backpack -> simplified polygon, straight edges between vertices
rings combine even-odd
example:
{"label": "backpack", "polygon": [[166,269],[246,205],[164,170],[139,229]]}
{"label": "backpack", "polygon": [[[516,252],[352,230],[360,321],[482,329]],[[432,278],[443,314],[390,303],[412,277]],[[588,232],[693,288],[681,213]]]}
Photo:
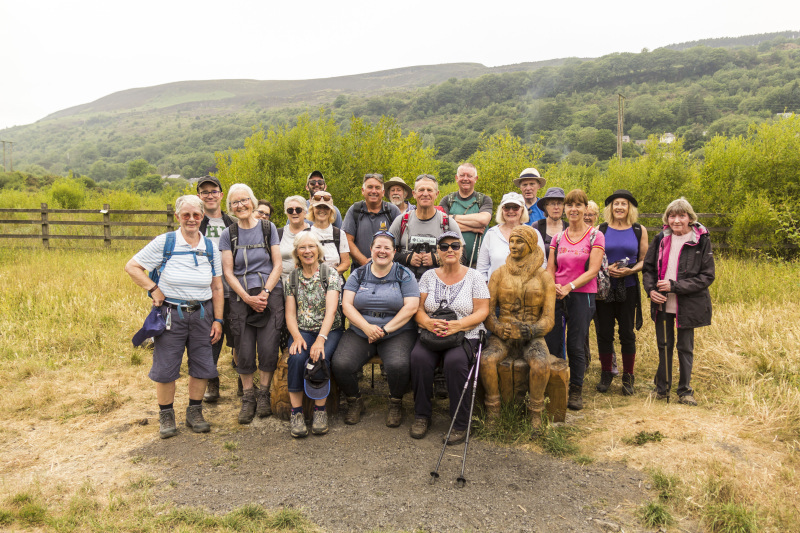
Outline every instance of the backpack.
{"label": "backpack", "polygon": [[[395,271],[395,279],[385,279],[376,280],[376,284],[395,283],[401,284],[403,280],[403,276],[407,273],[409,277],[414,277],[412,273],[405,267],[397,263],[397,267]],[[367,269],[371,262],[371,260],[364,265],[355,270],[355,278],[359,286],[363,283],[366,275]]]}
{"label": "backpack", "polygon": [[[465,209],[465,213],[475,205],[477,204],[480,207],[483,203],[486,195],[482,193],[475,191],[474,196],[472,203]],[[455,200],[458,193],[459,192],[455,191],[444,197],[443,201],[445,204],[447,213],[449,213]]]}
{"label": "backpack", "polygon": [[242,246],[238,245],[239,231],[238,223],[230,226],[230,239],[233,257],[234,263],[238,249],[248,249],[265,248],[267,255],[270,255],[271,241],[271,230],[272,222],[261,220],[261,225],[264,242],[259,244]]}
{"label": "backpack", "polygon": [[[399,234],[397,238],[398,244],[401,240],[403,234],[407,226],[411,213],[407,212],[403,214],[401,221]],[[447,214],[442,211],[442,220],[441,227],[443,233],[449,230],[449,218]]]}
{"label": "backpack", "polygon": [[[596,299],[601,300],[605,300],[610,292],[611,282],[608,270],[608,259],[604,252],[600,269],[597,275],[597,288]],[[554,263],[557,269],[558,265],[557,258],[560,242],[563,235],[566,230],[564,230],[555,237],[556,241],[553,256]],[[590,247],[590,253],[599,230],[592,227],[589,241]],[[588,271],[589,265],[589,259],[587,258],[584,269]]]}
{"label": "backpack", "polygon": [[[213,258],[213,244],[211,240],[203,235],[206,247],[205,252],[198,250],[184,251],[174,252],[176,240],[176,232],[167,232],[162,255],[162,261],[159,267],[149,272],[149,277],[153,282],[157,284],[169,259],[174,255],[187,255],[191,254],[197,256],[203,256],[207,257],[212,269],[212,277],[216,276]],[[148,290],[148,295],[152,294]],[[197,264],[196,257],[194,262]]]}
{"label": "backpack", "polygon": [[[353,205],[355,209],[354,218],[355,229],[353,235],[358,236],[358,227],[360,219],[362,215],[374,215],[366,208],[366,201],[363,200]],[[391,213],[388,202],[382,201],[381,204],[381,210],[375,215],[384,215],[387,220],[387,227],[391,224],[393,220],[391,216]],[[337,249],[338,251],[338,244]]]}

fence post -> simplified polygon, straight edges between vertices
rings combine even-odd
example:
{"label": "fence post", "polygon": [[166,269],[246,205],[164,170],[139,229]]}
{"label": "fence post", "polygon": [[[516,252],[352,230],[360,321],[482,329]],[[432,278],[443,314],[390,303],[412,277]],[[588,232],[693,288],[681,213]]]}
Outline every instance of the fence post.
{"label": "fence post", "polygon": [[47,203],[41,203],[41,222],[42,244],[45,249],[49,249],[49,234],[48,207]]}
{"label": "fence post", "polygon": [[174,221],[175,221],[174,214],[174,210],[172,206],[173,205],[169,205],[168,204],[166,214],[167,212],[167,227],[169,231],[173,231],[175,230]]}
{"label": "fence post", "polygon": [[110,246],[111,244],[110,212],[109,214],[110,207],[109,204],[103,204],[103,215],[104,229],[103,227],[104,235],[104,242],[106,246]]}

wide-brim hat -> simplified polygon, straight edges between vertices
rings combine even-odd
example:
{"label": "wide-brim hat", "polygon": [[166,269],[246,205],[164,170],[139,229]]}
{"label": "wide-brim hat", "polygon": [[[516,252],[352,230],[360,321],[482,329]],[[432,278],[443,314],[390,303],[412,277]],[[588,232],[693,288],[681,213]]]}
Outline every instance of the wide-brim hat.
{"label": "wide-brim hat", "polygon": [[145,319],[142,328],[133,336],[132,340],[133,346],[140,346],[147,338],[159,336],[166,330],[166,324],[165,320],[161,314],[160,308],[153,306],[150,312]]}
{"label": "wide-brim hat", "polygon": [[405,200],[412,196],[413,190],[409,185],[405,183],[403,179],[399,177],[393,177],[385,182],[384,181],[385,194],[385,198],[389,201],[389,191],[392,186],[400,185],[404,189],[405,193]]}
{"label": "wide-brim hat", "polygon": [[304,389],[307,396],[312,399],[317,400],[327,398],[330,392],[330,370],[324,359],[320,356],[315,363],[309,357],[306,361],[304,373]]}
{"label": "wide-brim hat", "polygon": [[552,199],[559,199],[564,201],[565,197],[565,193],[563,189],[558,187],[550,187],[547,191],[544,197],[537,201],[537,206],[540,210],[544,211],[547,200]]}
{"label": "wide-brim hat", "polygon": [[539,182],[540,188],[546,187],[546,179],[542,177],[538,170],[534,168],[530,167],[525,169],[520,173],[519,177],[513,180],[514,186],[519,187],[522,181],[528,179],[534,179]]}
{"label": "wide-brim hat", "polygon": [[617,189],[612,195],[608,196],[605,200],[605,207],[612,203],[614,199],[621,198],[628,200],[633,206],[638,208],[638,203],[630,191],[622,189]]}

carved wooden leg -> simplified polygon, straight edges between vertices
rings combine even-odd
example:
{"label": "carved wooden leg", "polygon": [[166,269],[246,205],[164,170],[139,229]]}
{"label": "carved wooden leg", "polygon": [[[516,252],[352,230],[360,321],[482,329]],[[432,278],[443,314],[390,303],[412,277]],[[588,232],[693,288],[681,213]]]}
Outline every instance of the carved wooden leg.
{"label": "carved wooden leg", "polygon": [[539,427],[541,424],[541,413],[543,409],[545,392],[550,378],[550,366],[548,360],[549,355],[546,344],[542,338],[538,338],[531,342],[525,351],[525,358],[529,367],[529,399],[528,408],[533,427]]}
{"label": "carved wooden leg", "polygon": [[499,417],[500,411],[500,396],[498,370],[498,364],[506,358],[507,354],[507,350],[503,342],[497,336],[492,336],[489,340],[487,346],[482,355],[481,359],[480,374],[481,382],[484,388],[485,394],[484,402],[487,414],[487,423],[492,424]]}

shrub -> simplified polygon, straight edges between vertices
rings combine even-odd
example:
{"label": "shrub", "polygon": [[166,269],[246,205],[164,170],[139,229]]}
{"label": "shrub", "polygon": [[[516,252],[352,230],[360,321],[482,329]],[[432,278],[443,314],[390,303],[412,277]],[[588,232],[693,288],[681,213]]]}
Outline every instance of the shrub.
{"label": "shrub", "polygon": [[63,209],[79,209],[83,206],[85,194],[85,190],[82,184],[70,179],[60,179],[55,182],[51,188],[50,193],[51,200],[54,204]]}

